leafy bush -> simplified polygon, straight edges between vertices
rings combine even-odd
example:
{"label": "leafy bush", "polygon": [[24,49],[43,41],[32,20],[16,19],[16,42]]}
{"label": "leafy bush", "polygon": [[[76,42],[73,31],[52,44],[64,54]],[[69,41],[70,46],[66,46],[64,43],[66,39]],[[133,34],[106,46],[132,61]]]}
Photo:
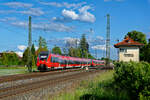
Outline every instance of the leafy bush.
{"label": "leafy bush", "polygon": [[150,65],[148,63],[144,62],[139,63],[135,62],[121,62],[119,63],[115,63],[116,67],[115,65],[115,71],[114,78],[116,85],[120,88],[118,89],[123,89],[127,90],[131,98],[131,99],[138,100],[136,99],[141,99],[143,100],[143,98],[150,98]]}
{"label": "leafy bush", "polygon": [[[108,81],[104,81],[100,83],[96,84],[91,84],[91,86],[87,87],[90,89],[88,93],[80,97],[80,100],[130,100],[128,95],[126,91],[122,90],[119,91],[115,88],[113,83],[112,80],[106,80]],[[98,86],[95,86],[96,85]]]}
{"label": "leafy bush", "polygon": [[3,55],[1,59],[0,60],[0,65],[7,65],[5,66],[14,65],[20,65],[22,63],[21,60],[21,58],[20,60],[16,53],[3,53]]}

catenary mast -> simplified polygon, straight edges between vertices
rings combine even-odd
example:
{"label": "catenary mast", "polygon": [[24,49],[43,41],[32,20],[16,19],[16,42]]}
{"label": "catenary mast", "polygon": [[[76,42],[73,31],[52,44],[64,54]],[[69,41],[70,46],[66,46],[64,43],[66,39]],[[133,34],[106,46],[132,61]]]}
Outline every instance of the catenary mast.
{"label": "catenary mast", "polygon": [[[111,15],[107,14],[107,27],[106,40],[106,57],[109,61],[110,57],[110,16]],[[108,63],[109,65],[109,62]]]}
{"label": "catenary mast", "polygon": [[30,72],[32,72],[32,56],[31,49],[32,43],[32,39],[31,26],[32,28],[31,23],[31,16],[29,16],[29,28],[28,41],[28,65],[27,65],[29,73]]}

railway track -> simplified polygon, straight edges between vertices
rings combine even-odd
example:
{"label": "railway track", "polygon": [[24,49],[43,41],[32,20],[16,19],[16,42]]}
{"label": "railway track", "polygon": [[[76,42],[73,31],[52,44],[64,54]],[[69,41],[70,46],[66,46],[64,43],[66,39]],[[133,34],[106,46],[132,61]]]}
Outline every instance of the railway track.
{"label": "railway track", "polygon": [[84,77],[90,74],[91,74],[101,71],[99,70],[93,70],[89,71],[82,71],[79,73],[74,73],[70,75],[61,76],[56,78],[52,78],[44,80],[43,80],[36,82],[29,83],[16,86],[14,86],[6,88],[0,89],[0,99],[2,99],[8,97],[9,97],[20,94],[31,91],[32,90],[39,89],[37,88],[42,88],[48,86],[53,86],[57,84],[58,83],[64,83],[62,82],[70,81],[78,79],[82,77]]}
{"label": "railway track", "polygon": [[68,72],[79,71],[83,69],[68,69],[66,70],[62,70],[47,72],[38,72],[26,74],[22,74],[14,75],[4,76],[0,77],[0,84],[5,82],[9,82],[14,81],[27,79],[39,77],[44,76],[58,74],[59,73],[60,74]]}

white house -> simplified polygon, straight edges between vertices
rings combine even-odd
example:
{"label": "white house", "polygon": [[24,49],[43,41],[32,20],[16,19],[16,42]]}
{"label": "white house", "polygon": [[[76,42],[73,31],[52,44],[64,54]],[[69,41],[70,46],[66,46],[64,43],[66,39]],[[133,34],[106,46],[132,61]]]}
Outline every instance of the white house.
{"label": "white house", "polygon": [[145,44],[142,44],[131,39],[132,38],[126,37],[123,41],[118,43],[114,45],[114,47],[119,49],[118,54],[119,52],[118,57],[119,55],[119,61],[123,61],[127,62],[130,61],[134,61],[139,62],[140,61],[139,57],[140,47],[144,45]]}

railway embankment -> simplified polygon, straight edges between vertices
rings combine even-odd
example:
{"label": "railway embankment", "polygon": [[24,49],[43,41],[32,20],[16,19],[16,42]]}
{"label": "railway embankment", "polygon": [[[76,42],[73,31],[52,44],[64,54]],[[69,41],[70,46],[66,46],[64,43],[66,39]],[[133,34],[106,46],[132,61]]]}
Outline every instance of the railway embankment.
{"label": "railway embankment", "polygon": [[[96,75],[94,74],[102,72],[105,70],[101,70],[91,69],[87,71],[88,70],[75,69],[71,69],[69,70],[61,71],[57,71],[42,73],[35,73],[24,75],[23,74],[19,75],[14,75],[9,78],[8,76],[2,77],[0,79],[0,86],[1,84],[0,93],[0,99],[12,100],[29,99],[33,98],[33,97],[37,99],[40,98],[46,98],[48,94],[53,95],[60,91],[61,90],[68,87],[77,82],[83,80],[87,79],[92,75]],[[38,99],[40,100],[42,99]]]}
{"label": "railway embankment", "polygon": [[[56,96],[52,98],[47,99],[49,100],[105,100],[103,99],[108,100],[113,100],[112,96],[120,96],[116,94],[115,93],[113,89],[114,88],[109,85],[112,83],[113,78],[114,70],[103,70],[103,72],[99,73],[96,74],[87,80],[83,80],[78,83],[77,83],[70,87],[70,89],[67,89],[63,91]],[[122,100],[120,99],[122,98],[118,99],[117,100]],[[124,95],[119,95],[122,96]],[[113,99],[115,100],[117,99]],[[110,98],[112,99],[109,99]]]}
{"label": "railway embankment", "polygon": [[48,99],[51,100],[150,100],[150,64],[146,62],[134,62],[130,61],[132,62],[119,62],[115,63],[115,65],[114,70],[108,70],[104,72],[106,73],[101,74],[97,77],[91,81],[83,81],[73,92],[69,92],[63,93],[52,99]]}

